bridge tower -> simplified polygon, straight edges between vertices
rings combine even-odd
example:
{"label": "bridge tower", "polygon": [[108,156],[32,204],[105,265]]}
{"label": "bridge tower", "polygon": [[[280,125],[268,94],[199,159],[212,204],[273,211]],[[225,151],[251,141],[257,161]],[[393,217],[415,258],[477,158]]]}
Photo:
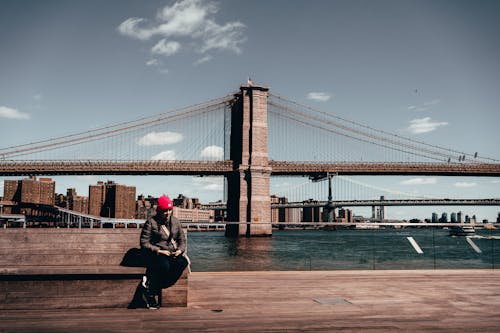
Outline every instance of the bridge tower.
{"label": "bridge tower", "polygon": [[236,94],[231,110],[230,158],[233,162],[233,172],[227,176],[228,193],[227,204],[227,220],[237,222],[248,222],[248,224],[232,225],[226,225],[226,236],[271,236],[273,227],[269,224],[257,224],[261,222],[271,222],[270,199],[270,182],[271,168],[268,164],[268,136],[267,109],[268,87],[249,85],[240,86],[240,92]]}

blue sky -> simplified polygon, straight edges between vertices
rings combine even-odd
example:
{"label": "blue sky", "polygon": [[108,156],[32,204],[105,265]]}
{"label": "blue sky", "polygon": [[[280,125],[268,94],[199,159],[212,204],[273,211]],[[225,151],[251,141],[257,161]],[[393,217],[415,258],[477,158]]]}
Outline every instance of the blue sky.
{"label": "blue sky", "polygon": [[[271,91],[323,111],[365,123],[377,128],[446,147],[499,159],[498,128],[500,121],[500,25],[498,18],[500,3],[496,1],[210,1],[194,0],[170,1],[53,1],[1,0],[0,8],[0,148],[90,129],[146,115],[151,115],[224,95],[237,89],[250,75],[255,82],[269,86]],[[166,192],[172,195],[183,193],[208,201],[222,198],[222,179],[179,177],[114,177],[57,177],[57,191],[64,192],[67,187],[76,187],[80,194],[87,195],[87,184],[109,178],[138,188],[138,192],[156,195]],[[455,177],[363,177],[362,182],[396,191],[451,197],[500,197],[499,179]],[[389,217],[428,217],[435,208],[427,208],[389,210]],[[273,179],[273,191],[287,191],[305,179]],[[495,219],[499,207],[470,209],[481,218]]]}

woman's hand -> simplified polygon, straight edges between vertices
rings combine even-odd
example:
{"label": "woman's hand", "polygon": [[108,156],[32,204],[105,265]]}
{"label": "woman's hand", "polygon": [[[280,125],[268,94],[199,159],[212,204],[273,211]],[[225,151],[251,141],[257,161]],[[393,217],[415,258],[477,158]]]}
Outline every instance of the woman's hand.
{"label": "woman's hand", "polygon": [[173,255],[172,254],[170,251],[166,250],[160,250],[162,249],[158,250],[158,254],[169,256]]}
{"label": "woman's hand", "polygon": [[182,254],[182,251],[180,250],[178,250],[173,253],[171,254],[176,257]]}

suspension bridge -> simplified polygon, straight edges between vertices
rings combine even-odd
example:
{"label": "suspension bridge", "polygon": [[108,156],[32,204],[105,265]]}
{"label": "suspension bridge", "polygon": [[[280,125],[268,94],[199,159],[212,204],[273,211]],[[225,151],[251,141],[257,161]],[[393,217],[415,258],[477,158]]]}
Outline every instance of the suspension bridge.
{"label": "suspension bridge", "polygon": [[224,176],[227,182],[227,217],[229,221],[250,222],[228,227],[225,232],[230,235],[271,235],[271,227],[258,222],[270,221],[270,176],[300,176],[321,177],[328,174],[345,175],[431,175],[500,177],[500,160],[483,156],[477,152],[469,153],[428,143],[385,131],[323,111],[315,109],[270,92],[267,87],[247,84],[240,87],[239,91],[205,102],[151,116],[147,116],[90,130],[0,149],[0,176],[38,175],[171,175]]}

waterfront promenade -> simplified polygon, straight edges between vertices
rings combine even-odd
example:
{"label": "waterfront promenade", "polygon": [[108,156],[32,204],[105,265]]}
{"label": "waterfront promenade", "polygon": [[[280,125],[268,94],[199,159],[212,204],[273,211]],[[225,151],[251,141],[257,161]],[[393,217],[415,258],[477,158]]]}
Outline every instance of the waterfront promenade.
{"label": "waterfront promenade", "polygon": [[442,332],[500,332],[500,270],[480,270],[389,270],[367,271],[332,271],[202,272],[192,273],[189,283],[189,306],[185,308],[163,308],[157,311],[140,309],[136,310],[120,309],[54,310],[34,309],[30,311],[3,311],[0,315],[0,332],[209,332]]}

